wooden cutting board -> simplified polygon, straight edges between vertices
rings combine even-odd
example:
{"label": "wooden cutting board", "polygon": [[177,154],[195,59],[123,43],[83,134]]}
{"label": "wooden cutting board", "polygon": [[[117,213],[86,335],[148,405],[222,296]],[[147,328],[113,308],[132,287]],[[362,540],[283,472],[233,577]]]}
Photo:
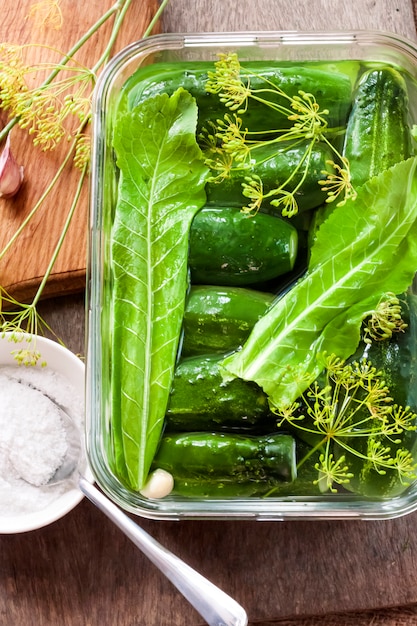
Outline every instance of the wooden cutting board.
{"label": "wooden cutting board", "polygon": [[[114,4],[113,0],[61,0],[36,3],[32,0],[3,0],[0,24],[0,44],[42,44],[49,47],[30,46],[25,52],[27,63],[32,64],[57,62],[97,20]],[[0,261],[0,286],[20,301],[30,301],[35,294],[48,266],[66,219],[78,183],[79,173],[72,165],[65,169],[59,183],[50,194],[7,253]],[[0,253],[31,211],[53,178],[68,149],[66,140],[53,152],[41,152],[24,131],[15,126],[11,134],[11,147],[16,159],[24,168],[24,183],[19,192],[13,199],[0,199]],[[84,184],[80,201],[46,287],[43,292],[44,296],[75,292],[84,288],[86,271],[86,249],[88,206],[88,185]],[[159,5],[157,0],[142,0],[132,2],[114,48],[114,52],[139,39],[148,25]],[[100,30],[77,54],[77,60],[91,68],[101,55],[113,24],[112,18]],[[61,9],[62,25],[41,23],[41,12],[30,15],[35,5],[42,7],[57,5]],[[4,125],[6,119],[3,112],[0,117],[0,127]],[[39,84],[42,77],[36,76],[32,79]]]}

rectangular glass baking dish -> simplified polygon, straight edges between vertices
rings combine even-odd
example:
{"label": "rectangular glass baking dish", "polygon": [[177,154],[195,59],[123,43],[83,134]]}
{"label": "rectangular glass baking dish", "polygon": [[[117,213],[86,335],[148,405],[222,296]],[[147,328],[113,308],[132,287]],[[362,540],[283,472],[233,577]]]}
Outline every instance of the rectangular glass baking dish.
{"label": "rectangular glass baking dish", "polygon": [[110,337],[112,332],[109,299],[111,280],[109,241],[117,193],[118,175],[112,144],[113,126],[124,84],[141,66],[152,65],[157,73],[159,63],[217,61],[219,53],[237,52],[240,61],[270,61],[325,64],[330,71],[333,63],[352,61],[369,65],[381,63],[399,67],[407,78],[412,118],[417,120],[417,46],[394,34],[374,32],[257,32],[170,34],[158,35],[133,43],[117,55],[102,74],[96,88],[93,109],[93,136],[90,190],[90,238],[87,291],[87,373],[86,382],[87,448],[90,465],[100,487],[122,508],[137,515],[153,519],[167,520],[216,518],[225,519],[287,520],[294,519],[388,519],[409,513],[417,508],[417,482],[412,484],[401,494],[392,498],[373,499],[349,493],[238,498],[203,498],[170,496],[160,499],[148,499],[126,487],[111,470],[105,447],[111,431],[109,364],[112,358]]}

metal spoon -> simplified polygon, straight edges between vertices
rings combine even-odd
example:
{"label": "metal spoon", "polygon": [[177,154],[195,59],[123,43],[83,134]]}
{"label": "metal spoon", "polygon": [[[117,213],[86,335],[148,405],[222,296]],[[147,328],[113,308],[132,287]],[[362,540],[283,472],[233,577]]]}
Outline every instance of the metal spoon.
{"label": "metal spoon", "polygon": [[[183,595],[210,626],[247,626],[248,620],[246,612],[236,601],[168,550],[141,528],[109,499],[83,476],[79,474],[78,481],[78,487],[90,501],[100,509],[156,566],[173,584]],[[54,400],[50,398],[60,410],[64,427],[66,431],[68,450],[63,463],[51,479],[48,484],[52,485],[67,479],[77,471],[82,452],[79,429],[64,409]]]}

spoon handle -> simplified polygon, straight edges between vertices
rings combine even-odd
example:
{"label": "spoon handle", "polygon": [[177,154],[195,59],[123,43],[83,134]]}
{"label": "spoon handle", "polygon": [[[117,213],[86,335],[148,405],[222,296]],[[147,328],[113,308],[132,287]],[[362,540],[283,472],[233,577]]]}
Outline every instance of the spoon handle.
{"label": "spoon handle", "polygon": [[121,529],[124,533],[165,575],[205,620],[209,626],[246,626],[248,621],[245,610],[233,599],[160,544],[144,530],[140,527],[91,483],[81,476],[79,480],[79,486],[84,495]]}

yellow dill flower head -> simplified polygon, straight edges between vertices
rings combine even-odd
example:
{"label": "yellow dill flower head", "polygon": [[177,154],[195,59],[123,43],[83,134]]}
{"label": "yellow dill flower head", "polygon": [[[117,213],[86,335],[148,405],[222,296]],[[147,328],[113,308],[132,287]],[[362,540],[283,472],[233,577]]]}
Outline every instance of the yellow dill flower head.
{"label": "yellow dill flower head", "polygon": [[240,63],[235,52],[230,54],[219,54],[219,59],[215,64],[215,72],[208,72],[208,80],[206,83],[206,91],[215,94],[219,94],[221,102],[231,110],[237,110],[239,114],[245,111],[247,106],[247,99],[251,93],[250,86],[242,81],[240,73]]}
{"label": "yellow dill flower head", "polygon": [[37,365],[41,358],[41,354],[38,350],[21,349],[12,351],[13,358],[20,366],[24,366],[29,367]]}
{"label": "yellow dill flower head", "polygon": [[294,129],[303,134],[306,139],[317,137],[327,129],[327,121],[324,116],[330,114],[327,109],[321,110],[313,94],[299,91],[299,94],[291,97],[291,107],[295,112],[287,118],[294,122]]}
{"label": "yellow dill flower head", "polygon": [[95,74],[89,69],[77,63],[74,59],[66,66],[64,75],[58,79],[54,77],[38,86],[28,88],[27,79],[33,84],[34,78],[38,73],[42,75],[49,65],[52,73],[57,67],[50,63],[30,66],[25,65],[23,58],[23,47],[0,44],[0,107],[8,112],[10,117],[16,118],[18,125],[32,135],[34,145],[38,146],[43,150],[52,150],[65,137],[76,136],[80,128],[91,120],[91,96],[95,81]]}
{"label": "yellow dill flower head", "polygon": [[402,318],[402,309],[400,301],[396,295],[392,293],[386,293],[379,301],[375,309],[365,321],[363,332],[363,338],[366,343],[372,343],[372,341],[383,341],[391,338],[393,333],[406,331],[407,325]]}
{"label": "yellow dill flower head", "polygon": [[62,112],[63,106],[61,101],[56,97],[54,93],[48,90],[38,90],[31,95],[31,103],[28,107],[28,95],[16,98],[17,102],[15,113],[19,118],[19,125],[23,128],[28,130],[29,134],[34,136],[33,141],[34,145],[38,145],[44,150],[52,150],[66,134],[62,122]]}
{"label": "yellow dill flower head", "polygon": [[51,28],[55,30],[59,30],[62,28],[63,20],[62,12],[60,6],[60,0],[42,0],[33,4],[30,8],[28,16],[30,18],[34,18],[35,23],[38,27]]}
{"label": "yellow dill flower head", "polygon": [[14,116],[18,97],[24,98],[28,90],[25,78],[28,70],[27,66],[24,64],[22,56],[22,47],[8,44],[0,44],[0,106],[5,110],[10,111]]}
{"label": "yellow dill flower head", "polygon": [[345,157],[340,157],[341,165],[333,161],[329,160],[327,162],[333,169],[332,173],[327,172],[327,170],[321,172],[326,175],[326,179],[318,181],[321,186],[323,191],[327,192],[327,196],[326,203],[330,203],[335,201],[340,195],[341,199],[337,204],[337,206],[343,206],[348,199],[356,199],[357,193],[352,184],[349,163]]}
{"label": "yellow dill flower head", "polygon": [[82,133],[77,136],[76,141],[75,149],[74,164],[78,169],[82,170],[89,165],[91,152],[91,138],[87,135]]}
{"label": "yellow dill flower head", "polygon": [[249,198],[250,202],[246,207],[243,207],[242,211],[246,213],[256,214],[259,210],[262,204],[264,197],[264,192],[262,179],[256,175],[245,177],[244,181],[242,184],[242,192],[245,197]]}

